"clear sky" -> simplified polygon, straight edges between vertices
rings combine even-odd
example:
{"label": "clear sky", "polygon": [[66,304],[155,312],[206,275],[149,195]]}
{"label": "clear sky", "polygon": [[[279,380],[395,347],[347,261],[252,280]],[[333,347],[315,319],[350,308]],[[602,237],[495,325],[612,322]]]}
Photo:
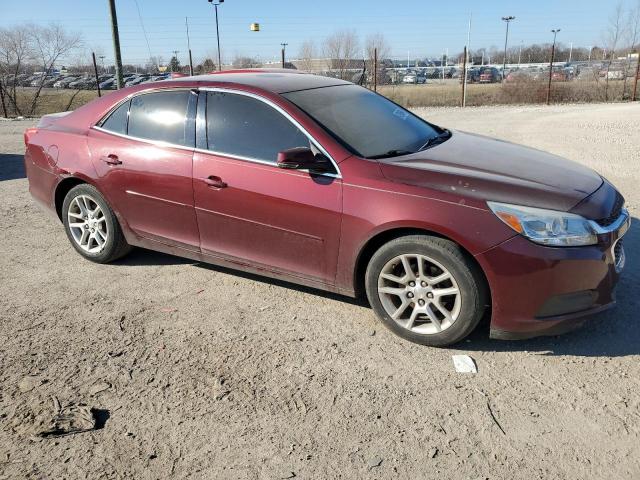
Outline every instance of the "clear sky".
{"label": "clear sky", "polygon": [[[510,45],[550,42],[552,28],[562,28],[558,40],[568,45],[587,46],[602,44],[603,33],[617,0],[455,0],[443,1],[421,0],[315,0],[226,0],[219,8],[222,56],[228,61],[236,55],[253,56],[265,61],[279,58],[280,42],[288,42],[287,57],[296,57],[302,42],[312,38],[319,47],[326,35],[337,29],[354,29],[363,40],[369,33],[380,32],[384,34],[395,58],[406,58],[408,51],[411,58],[437,57],[447,48],[452,55],[461,51],[466,41],[469,13],[473,13],[471,37],[471,48],[495,46],[502,49],[505,28],[501,16],[514,15],[518,18],[510,26]],[[198,62],[206,55],[214,56],[216,51],[214,9],[206,0],[136,0],[150,43],[147,47],[135,0],[116,0],[121,37],[122,56],[125,63],[144,63],[152,55],[162,56],[167,61],[176,49],[182,63],[187,63],[187,44],[184,18],[188,16],[194,61]],[[68,29],[82,33],[87,51],[95,50],[98,55],[105,55],[105,63],[111,63],[113,58],[107,0],[0,0],[0,27],[22,22],[58,22]],[[248,29],[251,22],[259,22],[262,30],[256,34]],[[625,0],[624,4],[629,8],[640,0]]]}

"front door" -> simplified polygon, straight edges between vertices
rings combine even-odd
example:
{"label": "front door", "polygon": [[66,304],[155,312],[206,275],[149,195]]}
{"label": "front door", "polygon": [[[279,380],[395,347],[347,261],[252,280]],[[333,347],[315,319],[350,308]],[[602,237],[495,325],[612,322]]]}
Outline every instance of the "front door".
{"label": "front door", "polygon": [[143,237],[164,243],[194,250],[199,249],[199,237],[193,201],[192,171],[193,167],[193,146],[195,138],[193,115],[188,110],[195,111],[195,94],[188,90],[169,91],[148,93],[136,96],[113,112],[100,126],[90,131],[89,142],[93,163],[100,178],[100,185],[109,200],[134,232]]}
{"label": "front door", "polygon": [[205,106],[207,118],[206,129],[197,129],[207,137],[202,143],[203,149],[194,153],[194,200],[203,253],[223,256],[240,263],[248,264],[332,284],[335,278],[342,209],[342,184],[337,175],[312,175],[308,172],[279,169],[276,165],[277,152],[301,146],[317,148],[309,137],[273,106],[256,97],[238,93],[216,91],[200,93],[199,118]]}

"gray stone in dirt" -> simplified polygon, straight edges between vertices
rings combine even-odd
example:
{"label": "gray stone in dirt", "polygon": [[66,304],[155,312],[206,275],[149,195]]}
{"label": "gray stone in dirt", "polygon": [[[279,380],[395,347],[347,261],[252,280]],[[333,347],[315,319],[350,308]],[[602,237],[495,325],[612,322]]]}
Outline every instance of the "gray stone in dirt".
{"label": "gray stone in dirt", "polygon": [[99,381],[95,383],[88,389],[88,393],[92,396],[94,396],[98,394],[111,388],[111,384],[105,381]]}
{"label": "gray stone in dirt", "polygon": [[36,432],[38,436],[49,437],[86,432],[96,428],[95,419],[92,410],[89,406],[80,403],[76,404],[71,403],[62,408],[56,397],[52,397],[53,405],[53,414],[48,418],[43,419]]}
{"label": "gray stone in dirt", "polygon": [[28,392],[39,386],[43,383],[41,379],[35,376],[28,375],[22,378],[22,380],[18,383],[18,387],[21,392],[24,393]]}
{"label": "gray stone in dirt", "polygon": [[295,478],[296,476],[295,472],[287,472],[280,476],[281,479],[288,479]]}
{"label": "gray stone in dirt", "polygon": [[435,458],[437,455],[439,451],[437,447],[434,447],[429,450],[429,457],[431,458]]}
{"label": "gray stone in dirt", "polygon": [[367,464],[368,468],[370,469],[378,467],[383,463],[383,459],[380,457],[376,456],[369,460],[369,461]]}
{"label": "gray stone in dirt", "polygon": [[369,331],[369,335],[371,336],[375,336],[376,335],[376,331],[377,330],[373,329]]}

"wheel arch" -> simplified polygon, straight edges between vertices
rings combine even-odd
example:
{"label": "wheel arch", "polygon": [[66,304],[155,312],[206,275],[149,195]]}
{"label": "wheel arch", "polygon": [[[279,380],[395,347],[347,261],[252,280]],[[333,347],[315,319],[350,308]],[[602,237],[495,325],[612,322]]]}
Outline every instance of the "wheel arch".
{"label": "wheel arch", "polygon": [[488,297],[487,304],[491,306],[491,290],[488,278],[482,266],[464,245],[452,238],[433,230],[417,227],[393,227],[377,233],[367,240],[360,250],[356,259],[353,278],[353,284],[356,297],[363,298],[365,294],[365,272],[370,260],[377,250],[389,241],[402,237],[412,235],[420,235],[436,237],[448,240],[458,245],[467,259],[476,266],[482,277]]}
{"label": "wheel arch", "polygon": [[68,176],[60,181],[57,185],[54,192],[54,204],[56,213],[61,222],[62,220],[62,207],[65,197],[70,190],[76,186],[82,184],[87,184],[92,186],[97,189],[96,185],[87,178],[80,176]]}

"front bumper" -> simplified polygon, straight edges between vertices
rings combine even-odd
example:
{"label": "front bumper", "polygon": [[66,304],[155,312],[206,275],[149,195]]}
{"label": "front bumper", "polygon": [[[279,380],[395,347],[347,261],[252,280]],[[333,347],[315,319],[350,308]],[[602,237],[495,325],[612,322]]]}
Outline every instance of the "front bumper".
{"label": "front bumper", "polygon": [[608,228],[599,230],[597,245],[582,247],[548,247],[536,244],[519,235],[512,238],[483,253],[476,256],[486,274],[490,289],[492,302],[491,337],[502,339],[521,339],[544,335],[556,335],[580,326],[587,316],[599,313],[615,305],[614,291],[624,264],[624,250],[620,240],[630,226],[630,217],[625,211],[618,220]]}

